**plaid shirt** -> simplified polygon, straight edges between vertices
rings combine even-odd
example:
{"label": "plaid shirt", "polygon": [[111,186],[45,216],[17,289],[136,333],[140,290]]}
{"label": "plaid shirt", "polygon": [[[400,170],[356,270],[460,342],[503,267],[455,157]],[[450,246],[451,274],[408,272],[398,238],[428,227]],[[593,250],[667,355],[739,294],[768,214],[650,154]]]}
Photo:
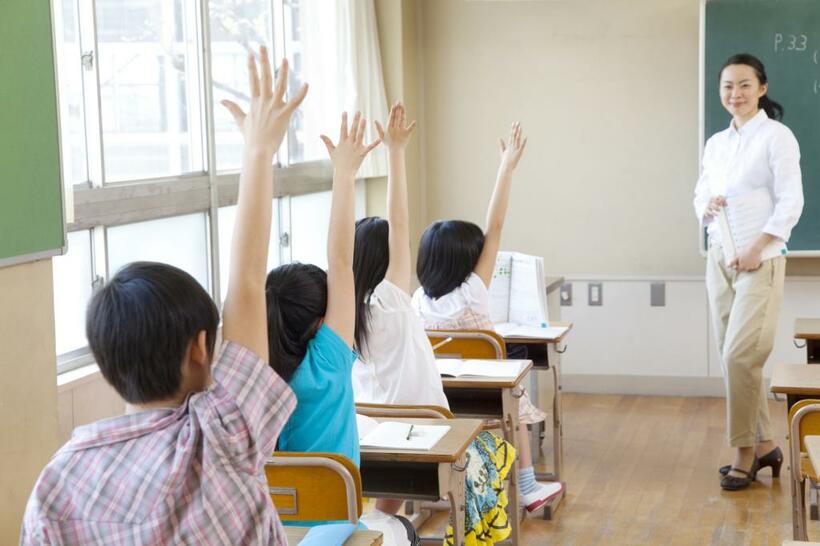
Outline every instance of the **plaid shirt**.
{"label": "plaid shirt", "polygon": [[237,344],[226,342],[213,367],[214,383],[207,391],[193,394],[177,409],[155,409],[108,419],[76,429],[70,441],[57,452],[38,479],[27,506],[20,544],[91,544],[124,545],[194,544],[247,545],[288,544],[269,494],[264,473],[264,463],[273,452],[278,435],[295,407],[295,396],[285,382],[263,360]]}

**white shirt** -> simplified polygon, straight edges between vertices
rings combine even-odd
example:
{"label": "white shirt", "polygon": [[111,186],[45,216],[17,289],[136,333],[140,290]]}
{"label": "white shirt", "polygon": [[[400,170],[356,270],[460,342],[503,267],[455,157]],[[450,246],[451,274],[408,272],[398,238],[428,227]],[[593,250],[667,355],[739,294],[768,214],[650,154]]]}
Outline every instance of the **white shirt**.
{"label": "white shirt", "polygon": [[[767,220],[760,227],[760,231],[773,235],[779,240],[779,249],[784,251],[792,230],[799,220],[803,206],[803,195],[799,145],[791,130],[781,123],[768,117],[763,109],[737,131],[733,121],[728,128],[712,136],[707,142],[704,150],[701,173],[695,190],[694,209],[702,226],[707,204],[712,196],[724,195],[731,207],[731,197],[758,191],[768,191],[771,198],[772,208]],[[709,238],[720,241],[718,222],[707,221]]]}
{"label": "white shirt", "polygon": [[449,408],[443,389],[441,378],[436,367],[434,354],[421,322],[412,309],[410,295],[385,279],[376,286],[369,300],[370,320],[370,329],[366,346],[362,348],[362,355],[353,365],[353,380],[354,394],[356,402],[387,404],[433,405]]}
{"label": "white shirt", "polygon": [[478,329],[493,330],[493,324],[490,319],[489,298],[488,288],[476,273],[471,273],[467,280],[451,292],[436,299],[428,297],[421,288],[416,290],[412,299],[413,308],[420,317],[425,328],[435,330]]}

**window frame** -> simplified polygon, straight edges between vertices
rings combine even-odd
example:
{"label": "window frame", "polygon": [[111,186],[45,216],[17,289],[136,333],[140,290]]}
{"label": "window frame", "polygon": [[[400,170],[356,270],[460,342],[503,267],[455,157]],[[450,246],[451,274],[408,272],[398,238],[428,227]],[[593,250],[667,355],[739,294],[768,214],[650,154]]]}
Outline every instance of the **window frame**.
{"label": "window frame", "polygon": [[[114,226],[196,213],[206,214],[209,282],[208,290],[215,302],[220,305],[219,237],[218,208],[237,204],[239,171],[216,171],[216,130],[214,120],[212,57],[210,34],[210,0],[195,0],[197,65],[202,82],[199,119],[190,124],[201,128],[203,171],[173,176],[106,182],[102,114],[102,94],[98,69],[99,47],[97,32],[97,0],[72,0],[77,11],[80,62],[85,61],[82,71],[82,95],[87,181],[63,187],[73,195],[64,202],[73,204],[73,220],[65,226],[68,232],[90,230],[92,259],[92,290],[97,288],[109,279],[107,229]],[[329,160],[288,163],[288,139],[284,139],[274,163],[274,197],[280,212],[278,225],[272,226],[273,235],[279,237],[280,263],[289,261],[290,224],[289,197],[332,189],[332,166]],[[285,0],[266,0],[271,15],[272,59],[280,58],[285,51]],[[94,358],[88,346],[57,356],[57,375],[94,363]],[[56,49],[61,38],[59,25],[52,25]],[[52,17],[55,17],[55,4],[61,0],[51,0]],[[63,100],[58,80],[58,101]]]}

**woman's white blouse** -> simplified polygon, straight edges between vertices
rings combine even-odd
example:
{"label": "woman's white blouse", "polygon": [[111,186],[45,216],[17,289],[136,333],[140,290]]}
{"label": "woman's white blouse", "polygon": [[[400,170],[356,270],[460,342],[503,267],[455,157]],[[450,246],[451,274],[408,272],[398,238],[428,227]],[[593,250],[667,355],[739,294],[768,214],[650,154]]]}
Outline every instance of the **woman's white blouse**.
{"label": "woman's white blouse", "polygon": [[385,279],[376,286],[370,298],[370,330],[366,347],[362,348],[360,357],[353,364],[353,388],[356,402],[388,404],[433,405],[449,408],[440,376],[436,367],[434,353],[421,322],[412,308],[410,295]]}
{"label": "woman's white blouse", "polygon": [[[711,196],[724,195],[731,206],[731,197],[757,191],[768,191],[771,197],[772,209],[766,222],[760,230],[778,238],[783,249],[800,217],[804,203],[803,196],[799,145],[791,130],[780,122],[771,120],[762,108],[757,115],[737,130],[732,122],[728,128],[714,135],[707,141],[703,155],[701,174],[695,190],[694,208],[701,225],[705,222],[704,213]],[[707,221],[709,238],[719,242],[720,238],[717,222]]]}

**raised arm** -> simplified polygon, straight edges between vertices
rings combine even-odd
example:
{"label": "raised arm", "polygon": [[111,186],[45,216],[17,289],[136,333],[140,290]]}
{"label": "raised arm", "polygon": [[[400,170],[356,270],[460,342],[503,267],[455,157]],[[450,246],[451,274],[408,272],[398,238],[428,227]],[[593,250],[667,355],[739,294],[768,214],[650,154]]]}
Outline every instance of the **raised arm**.
{"label": "raised arm", "polygon": [[263,45],[260,49],[261,80],[254,56],[247,57],[251,97],[249,112],[245,113],[236,103],[226,100],[221,102],[231,113],[244,137],[244,146],[235,225],[233,235],[228,289],[223,312],[223,339],[234,341],[256,353],[262,359],[268,361],[267,319],[264,289],[267,263],[267,253],[270,236],[273,183],[272,160],[286,133],[291,115],[307,94],[307,84],[287,103],[284,98],[287,87],[288,65],[286,60],[282,61],[275,87],[272,83],[272,72],[267,50]]}
{"label": "raised arm", "polygon": [[385,276],[387,280],[408,293],[410,289],[411,269],[411,258],[409,234],[409,219],[405,151],[416,125],[415,120],[406,126],[404,106],[400,101],[391,108],[386,131],[377,120],[375,124],[380,138],[388,147],[388,159],[387,218],[389,226],[389,263]]}
{"label": "raised arm", "polygon": [[365,156],[380,143],[380,139],[366,146],[363,142],[367,122],[357,112],[348,130],[347,114],[343,113],[342,118],[339,140],[335,146],[326,135],[321,135],[332,161],[334,169],[331,212],[328,239],[328,297],[327,308],[324,322],[352,348],[354,340],[355,316],[355,298],[354,279],[352,266],[354,247],[355,217],[354,206],[355,176]]}
{"label": "raised arm", "polygon": [[522,134],[520,125],[517,121],[512,126],[508,141],[500,140],[501,161],[494,190],[489,205],[486,218],[485,239],[483,247],[474,271],[489,288],[495,267],[496,257],[499,250],[501,235],[507,211],[510,191],[514,171],[523,153],[527,140]]}

